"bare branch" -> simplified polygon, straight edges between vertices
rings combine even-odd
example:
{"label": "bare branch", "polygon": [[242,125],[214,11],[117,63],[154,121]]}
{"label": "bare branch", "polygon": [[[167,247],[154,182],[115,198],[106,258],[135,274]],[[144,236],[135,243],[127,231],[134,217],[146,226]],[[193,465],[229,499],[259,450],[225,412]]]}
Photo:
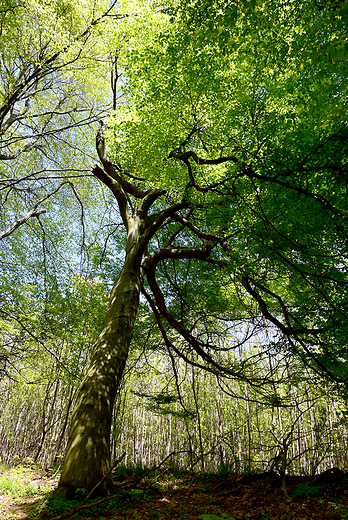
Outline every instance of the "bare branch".
{"label": "bare branch", "polygon": [[46,209],[41,209],[39,210],[33,209],[28,212],[22,216],[8,227],[8,228],[1,232],[0,233],[0,240],[8,236],[12,233],[19,227],[25,223],[28,220],[33,217],[35,217],[41,214],[46,212]]}
{"label": "bare branch", "polygon": [[239,230],[225,237],[215,236],[217,235],[211,235],[202,231],[198,228],[192,223],[183,217],[178,214],[173,214],[172,219],[177,221],[181,223],[190,230],[198,237],[205,240],[218,242],[224,245],[227,240],[239,234],[243,230]]}
{"label": "bare branch", "polygon": [[[172,349],[177,355],[190,365],[207,371],[217,376],[223,373],[238,379],[243,380],[251,384],[257,381],[252,381],[240,372],[236,372],[215,362],[212,357],[203,350],[197,339],[192,336],[182,325],[178,323],[175,319],[169,312],[166,307],[163,296],[155,279],[151,287],[152,293],[154,287],[156,295],[154,294],[159,310],[157,308],[154,301],[144,288],[142,289],[142,293],[147,300],[155,317],[158,326],[168,350]],[[169,339],[161,319],[161,315],[165,317],[169,323],[188,343],[199,356],[206,364],[199,363],[192,360],[183,354]],[[157,298],[162,301],[159,302]]]}
{"label": "bare branch", "polygon": [[42,346],[45,351],[47,352],[56,360],[57,364],[73,378],[75,379],[82,380],[78,376],[74,374],[62,363],[57,355],[47,347],[45,343],[30,331],[26,325],[17,317],[9,313],[3,309],[0,309],[0,313],[4,314],[9,318],[17,322],[24,331],[28,333],[31,338]]}
{"label": "bare branch", "polygon": [[281,307],[288,326],[287,327],[282,323],[274,316],[269,312],[268,307],[265,301],[258,292],[255,291],[251,286],[249,282],[249,277],[245,275],[241,278],[242,284],[250,295],[256,300],[263,315],[266,319],[274,324],[287,336],[291,335],[295,336],[307,333],[312,334],[316,334],[323,331],[323,329],[309,329],[305,327],[298,329],[294,329],[291,325],[289,319],[290,315],[287,310],[280,296],[276,294],[254,281],[253,280],[254,285],[258,287],[268,294],[275,298],[279,303]]}
{"label": "bare branch", "polygon": [[100,127],[97,133],[96,138],[96,146],[99,157],[102,163],[105,170],[110,177],[118,182],[122,187],[125,192],[142,199],[152,190],[142,190],[127,181],[125,181],[123,177],[117,173],[117,171],[114,166],[110,161],[107,155],[105,147],[105,141],[104,134],[105,126],[103,122],[104,121],[100,121]]}
{"label": "bare branch", "polygon": [[171,157],[179,159],[183,161],[184,162],[191,158],[199,165],[206,164],[213,165],[217,165],[223,163],[233,161],[231,162],[237,163],[238,159],[234,156],[230,156],[222,157],[215,159],[205,159],[199,158],[195,152],[191,151],[186,152],[182,154],[173,151],[169,155],[169,157]]}
{"label": "bare branch", "polygon": [[31,210],[22,216],[13,223],[5,230],[0,233],[0,240],[8,236],[12,233],[19,227],[29,220],[30,218],[35,217],[41,214],[46,212],[46,209],[37,210],[37,207],[42,204],[42,203],[60,190],[63,186],[67,184],[71,185],[71,182],[64,182],[56,189],[43,198],[39,200]]}
{"label": "bare branch", "polygon": [[13,160],[20,156],[23,152],[28,151],[34,148],[35,147],[35,143],[28,143],[28,144],[21,148],[15,152],[10,154],[0,154],[0,160],[6,161]]}
{"label": "bare branch", "polygon": [[97,165],[94,165],[91,170],[93,174],[111,190],[115,197],[118,203],[120,211],[121,217],[126,228],[128,230],[130,216],[127,204],[127,199],[125,194],[121,185],[106,172]]}
{"label": "bare branch", "polygon": [[225,184],[228,179],[226,178],[220,181],[209,186],[203,187],[199,186],[196,181],[193,174],[192,169],[189,158],[192,158],[198,165],[202,165],[206,164],[211,165],[216,165],[228,162],[232,162],[237,163],[238,159],[234,156],[230,156],[222,157],[215,159],[203,159],[198,157],[195,152],[191,151],[187,152],[181,154],[176,151],[172,151],[168,157],[178,159],[184,162],[188,169],[189,176],[191,184],[194,188],[203,193],[211,191],[215,189],[219,186]]}
{"label": "bare branch", "polygon": [[147,221],[151,224],[147,228],[143,236],[142,241],[143,248],[145,248],[149,241],[154,235],[158,229],[162,226],[166,219],[181,209],[188,207],[188,205],[186,202],[182,202],[169,207],[161,212],[156,214],[151,215]]}

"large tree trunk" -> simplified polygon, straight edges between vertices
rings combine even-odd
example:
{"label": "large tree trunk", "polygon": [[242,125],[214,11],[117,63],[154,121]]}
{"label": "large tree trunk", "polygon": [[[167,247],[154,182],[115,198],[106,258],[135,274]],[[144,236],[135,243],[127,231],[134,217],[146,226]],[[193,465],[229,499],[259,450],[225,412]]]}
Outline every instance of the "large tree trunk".
{"label": "large tree trunk", "polygon": [[[93,174],[112,191],[118,203],[120,214],[127,233],[126,256],[124,266],[117,278],[110,296],[109,305],[102,331],[93,347],[86,375],[78,391],[75,409],[73,413],[66,454],[60,481],[55,495],[70,498],[79,487],[90,491],[106,475],[110,468],[110,440],[111,422],[115,396],[125,367],[139,303],[139,297],[143,282],[142,259],[149,241],[166,219],[178,210],[187,207],[186,203],[176,204],[148,218],[148,212],[152,204],[166,191],[160,190],[141,190],[124,180],[106,156],[102,124],[97,134],[97,150],[105,170],[96,165],[92,169]],[[110,493],[112,486],[111,477],[104,480],[97,493],[103,495]],[[128,193],[139,201],[135,207],[130,202]]]}
{"label": "large tree trunk", "polygon": [[[139,295],[142,283],[139,254],[137,244],[133,242],[133,246],[128,249],[124,266],[117,278],[110,296],[109,305],[102,331],[93,347],[89,364],[86,375],[79,389],[75,409],[73,413],[66,455],[61,477],[56,494],[67,498],[71,497],[77,488],[84,488],[90,492],[108,471],[110,467],[110,435],[112,414],[116,392],[121,379],[127,358],[139,302]],[[98,488],[98,495],[104,495],[110,493],[112,486],[111,477]]]}

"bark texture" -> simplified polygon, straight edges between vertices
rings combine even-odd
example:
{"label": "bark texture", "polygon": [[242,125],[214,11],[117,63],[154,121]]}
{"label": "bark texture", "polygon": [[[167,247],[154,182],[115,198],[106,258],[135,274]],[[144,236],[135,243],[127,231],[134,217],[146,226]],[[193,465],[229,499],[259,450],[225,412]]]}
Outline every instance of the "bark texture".
{"label": "bark texture", "polygon": [[[128,252],[123,269],[117,278],[110,296],[109,306],[102,330],[92,350],[89,366],[85,377],[79,389],[75,408],[72,419],[67,450],[61,477],[57,491],[57,495],[66,498],[73,496],[76,489],[81,488],[91,491],[94,487],[110,469],[110,434],[112,413],[116,392],[121,379],[127,358],[139,302],[139,295],[141,288],[142,280],[135,236]],[[108,495],[112,489],[111,478],[105,480],[98,490],[98,495]]]}

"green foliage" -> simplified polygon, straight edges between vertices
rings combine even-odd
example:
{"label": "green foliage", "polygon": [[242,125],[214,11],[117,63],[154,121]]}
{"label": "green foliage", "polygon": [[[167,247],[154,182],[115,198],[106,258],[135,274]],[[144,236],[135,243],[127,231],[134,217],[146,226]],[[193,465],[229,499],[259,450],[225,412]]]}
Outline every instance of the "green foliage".
{"label": "green foliage", "polygon": [[203,514],[202,516],[202,520],[235,520],[234,517],[228,516],[227,514],[223,514],[223,516],[221,517],[219,517],[213,514]]}
{"label": "green foliage", "polygon": [[175,410],[166,405],[178,402],[178,397],[174,395],[170,395],[162,392],[157,395],[151,395],[141,392],[131,390],[132,393],[137,396],[142,398],[146,398],[149,402],[146,407],[153,412],[159,415],[171,415],[171,416],[183,419],[194,419],[196,415],[195,411],[191,410]]}
{"label": "green foliage", "polygon": [[[171,318],[164,320],[165,345],[144,302],[132,345],[141,339],[161,367],[168,361],[164,353],[170,342],[176,355],[213,371],[214,375],[255,381],[264,394],[258,399],[272,409],[291,404],[285,385],[274,390],[267,382],[274,372],[262,369],[262,353],[292,355],[320,375],[344,385],[348,381],[347,350],[347,144],[347,6],[313,1],[243,1],[231,6],[223,0],[169,1],[159,9],[158,2],[125,1],[118,11],[102,17],[110,2],[85,3],[29,0],[0,10],[1,34],[0,102],[6,153],[22,157],[13,167],[1,166],[3,188],[1,223],[5,227],[45,195],[58,190],[53,199],[44,201],[47,212],[1,244],[2,262],[0,289],[5,296],[2,304],[0,357],[8,374],[19,382],[2,419],[9,421],[12,409],[17,411],[31,384],[63,382],[76,387],[82,378],[89,351],[102,326],[109,286],[122,264],[125,235],[114,215],[114,202],[86,176],[70,182],[70,171],[85,171],[78,158],[93,129],[80,132],[78,126],[99,119],[98,102],[104,114],[108,60],[119,59],[123,73],[122,97],[108,120],[106,148],[119,173],[142,189],[156,188],[164,192],[153,207],[154,216],[177,201],[187,205],[167,219],[145,245],[149,255],[162,247],[199,248],[205,240],[215,240],[209,263],[197,258],[165,258],[158,263],[156,275]],[[132,394],[147,400],[147,411],[176,420],[199,419],[207,430],[206,411],[198,409],[192,373],[193,399],[185,383],[177,382],[191,398],[179,400],[175,386],[159,385],[154,391],[141,388]],[[37,401],[42,408],[43,429],[53,391],[45,396],[37,391]],[[32,145],[25,160],[16,142],[24,140]],[[38,129],[48,128],[41,145],[36,142]],[[129,192],[127,201],[133,209],[139,201]],[[297,366],[292,379],[300,379],[303,373]],[[177,369],[173,352],[167,366]],[[19,114],[15,126],[6,118]],[[251,341],[259,345],[258,352],[251,352]],[[317,419],[318,433],[325,420]],[[178,323],[174,333],[167,324]],[[97,17],[106,18],[102,29]],[[264,340],[270,329],[272,341]],[[141,465],[133,471],[144,474]]]}
{"label": "green foliage", "polygon": [[[133,20],[141,39],[128,42],[125,60],[127,71],[126,96],[109,122],[108,145],[112,159],[139,178],[137,186],[164,189],[170,202],[183,200],[191,207],[190,223],[210,235],[233,236],[230,247],[213,253],[214,261],[227,263],[226,271],[198,261],[168,261],[156,271],[171,312],[183,321],[188,330],[203,321],[208,330],[204,337],[207,343],[221,335],[216,315],[239,325],[241,319],[245,323],[258,311],[283,333],[289,350],[322,374],[343,382],[348,378],[346,363],[346,265],[347,210],[344,195],[346,188],[346,149],[347,91],[346,27],[342,20],[347,7],[339,7],[339,17],[331,5],[321,10],[314,1],[300,6],[295,2],[245,2],[233,9],[218,0],[208,5],[204,0],[195,2],[170,2],[166,9],[147,11],[147,24]],[[197,237],[187,229],[175,236],[174,246],[198,245]],[[169,222],[150,245],[150,250],[173,236],[176,223]],[[271,406],[280,406],[277,394],[269,398]],[[279,340],[279,348],[284,348],[285,341]],[[272,30],[276,21],[280,31]]]}
{"label": "green foliage", "polygon": [[123,463],[119,466],[118,466],[114,473],[116,477],[121,477],[121,478],[130,476],[135,474],[139,477],[141,477],[147,473],[148,473],[149,469],[148,467],[144,466],[143,466],[141,462],[138,462],[135,466],[132,464],[128,464],[126,467]]}
{"label": "green foliage", "polygon": [[314,496],[318,496],[323,492],[323,488],[321,486],[317,486],[313,484],[309,484],[305,483],[304,484],[300,484],[292,491],[292,495],[297,497],[304,498]]}
{"label": "green foliage", "polygon": [[61,497],[58,498],[50,500],[48,506],[50,510],[56,514],[62,514],[65,510],[74,508],[78,503],[79,502],[74,502],[65,500]]}
{"label": "green foliage", "polygon": [[231,472],[231,469],[230,464],[222,463],[219,468],[218,473],[219,476],[224,477],[228,476]]}
{"label": "green foliage", "polygon": [[134,474],[138,476],[139,477],[141,477],[146,474],[149,470],[150,469],[145,466],[143,466],[140,462],[135,466],[134,470]]}
{"label": "green foliage", "polygon": [[117,466],[116,471],[115,469],[114,474],[117,478],[118,477],[124,478],[123,477],[131,475],[133,471],[131,467],[125,466],[124,464],[120,464],[122,465]]}
{"label": "green foliage", "polygon": [[164,404],[169,404],[177,401],[179,399],[175,396],[166,394],[162,392],[157,395],[148,395],[148,394],[136,391],[132,391],[133,394],[138,396],[141,397],[145,397],[151,401],[158,407],[159,407]]}
{"label": "green foliage", "polygon": [[122,479],[124,477],[128,477],[134,473],[134,469],[133,465],[129,464],[131,465],[125,466],[124,464],[120,464],[116,469],[114,472],[114,474],[116,478],[119,477]]}
{"label": "green foliage", "polygon": [[77,488],[75,491],[75,499],[81,501],[87,496],[89,492],[86,489],[82,488]]}
{"label": "green foliage", "polygon": [[278,394],[274,393],[264,397],[265,403],[270,405],[273,406],[278,407],[282,405],[282,400],[280,396]]}
{"label": "green foliage", "polygon": [[19,466],[9,469],[1,469],[0,478],[0,494],[4,494],[8,495],[13,499],[26,496],[36,495],[38,491],[37,487],[32,485],[25,482],[25,478],[27,471],[23,466]]}
{"label": "green foliage", "polygon": [[328,503],[336,512],[336,513],[340,515],[340,520],[346,520],[348,517],[348,507],[342,505],[342,504],[334,502],[328,502]]}
{"label": "green foliage", "polygon": [[[77,517],[90,517],[91,513],[100,515],[100,513],[113,510],[123,511],[125,508],[125,501],[133,496],[132,492],[126,493],[120,492],[120,496],[106,501],[93,507],[92,505],[96,500],[92,499],[86,502],[86,504],[92,506],[87,509],[76,512]],[[80,497],[73,500],[65,500],[61,498],[53,499],[49,500],[48,505],[49,508],[52,513],[57,515],[71,510],[78,506],[81,503],[85,490],[80,490],[77,494]]]}

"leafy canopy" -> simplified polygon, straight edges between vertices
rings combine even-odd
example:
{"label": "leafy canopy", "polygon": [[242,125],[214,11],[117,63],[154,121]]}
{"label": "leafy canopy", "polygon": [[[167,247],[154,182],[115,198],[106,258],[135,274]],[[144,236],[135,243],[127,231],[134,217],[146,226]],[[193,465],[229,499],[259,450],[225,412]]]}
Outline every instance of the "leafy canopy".
{"label": "leafy canopy", "polygon": [[[226,237],[230,247],[213,251],[214,261],[226,264],[226,275],[213,270],[217,287],[226,288],[232,302],[236,300],[275,327],[304,362],[338,381],[347,381],[347,374],[342,361],[346,360],[347,286],[347,157],[347,32],[345,21],[347,5],[325,2],[242,2],[237,5],[221,1],[208,2],[198,1],[146,4],[146,18],[136,14],[130,22],[134,31],[124,49],[124,65],[127,78],[122,101],[109,121],[108,144],[111,158],[123,174],[141,187],[166,189],[166,201],[185,201],[189,206],[190,223],[208,234]],[[173,244],[198,244],[197,235],[187,230],[176,238]],[[190,268],[186,272],[186,291],[193,290],[198,272]],[[193,323],[195,319],[186,299],[186,311]],[[169,223],[162,236],[171,237]],[[149,249],[158,247],[155,239]]]}

